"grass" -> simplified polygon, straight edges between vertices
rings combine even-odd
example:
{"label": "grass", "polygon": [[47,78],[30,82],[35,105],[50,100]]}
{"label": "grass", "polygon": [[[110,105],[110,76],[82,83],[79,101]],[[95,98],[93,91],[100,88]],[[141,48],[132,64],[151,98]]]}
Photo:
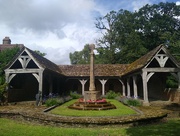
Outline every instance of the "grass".
{"label": "grass", "polygon": [[86,128],[88,127],[82,128],[69,128],[59,127],[43,126],[41,125],[28,123],[28,124],[21,122],[3,118],[0,118],[0,136],[48,136],[85,136],[83,135],[90,136],[138,136],[174,136],[178,135],[180,128],[180,119],[174,119],[162,124],[144,126],[136,127],[131,127],[127,128],[123,127],[104,127]]}
{"label": "grass", "polygon": [[51,111],[50,112],[50,113],[64,116],[86,116],[90,117],[105,116],[118,116],[127,115],[136,114],[136,112],[132,109],[124,105],[116,100],[110,100],[109,98],[108,102],[109,101],[116,106],[117,109],[105,110],[98,111],[90,110],[92,111],[86,110],[80,110],[70,109],[67,107],[77,101],[77,99],[73,99],[75,100],[72,100],[56,108]]}

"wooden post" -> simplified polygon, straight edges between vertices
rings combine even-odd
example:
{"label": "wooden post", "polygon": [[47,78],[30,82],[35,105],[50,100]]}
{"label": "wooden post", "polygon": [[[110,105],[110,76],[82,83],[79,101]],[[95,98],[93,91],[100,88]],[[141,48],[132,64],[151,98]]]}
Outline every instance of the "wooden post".
{"label": "wooden post", "polygon": [[143,87],[143,91],[144,101],[143,105],[145,106],[149,106],[148,94],[147,85],[147,71],[143,71],[142,75]]}
{"label": "wooden post", "polygon": [[126,96],[125,91],[125,87],[124,82],[120,79],[118,80],[121,82],[122,86],[122,90],[123,94],[121,95]]}
{"label": "wooden post", "polygon": [[101,80],[99,78],[100,83],[101,81],[102,86],[102,94],[104,97],[105,93],[105,83],[108,81],[103,79]]}
{"label": "wooden post", "polygon": [[79,80],[82,86],[82,94],[84,97],[84,89],[85,83],[88,81],[83,79],[81,80]]}
{"label": "wooden post", "polygon": [[133,76],[133,85],[134,97],[136,100],[138,98],[137,89],[137,81],[136,83],[137,79],[137,76]]}
{"label": "wooden post", "polygon": [[178,72],[178,89],[180,89],[180,72]]}
{"label": "wooden post", "polygon": [[129,81],[130,83],[130,78],[128,78],[127,81],[127,97],[130,97],[131,96],[130,91],[130,85]]}

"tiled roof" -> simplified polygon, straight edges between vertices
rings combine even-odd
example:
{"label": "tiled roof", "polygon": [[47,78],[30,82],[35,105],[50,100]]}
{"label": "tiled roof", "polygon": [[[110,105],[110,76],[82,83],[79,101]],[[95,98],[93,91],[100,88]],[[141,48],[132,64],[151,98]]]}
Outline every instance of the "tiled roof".
{"label": "tiled roof", "polygon": [[161,49],[163,45],[160,45],[158,46],[154,49],[138,59],[130,64],[127,68],[122,74],[123,75],[133,72],[142,68],[148,64],[148,61],[149,63],[154,56],[160,49],[160,47]]}
{"label": "tiled roof", "polygon": [[[136,71],[143,68],[144,67],[148,64],[159,50],[163,47],[165,46],[161,45],[159,46],[158,46],[153,50],[149,52],[145,55],[130,64],[95,64],[94,67],[94,75],[97,76],[123,76]],[[29,52],[34,58],[42,67],[66,76],[77,77],[81,77],[79,76],[85,77],[89,76],[90,70],[90,66],[89,64],[75,65],[59,65],[59,66],[47,59],[43,57],[31,50],[25,47],[20,51],[22,51],[26,48]]]}
{"label": "tiled roof", "polygon": [[[24,52],[25,49],[29,50],[28,51],[39,64],[41,66],[45,69],[47,69],[55,72],[60,74],[62,73],[58,66],[54,63],[47,59],[41,56],[28,48],[24,46],[23,45],[20,49],[20,51],[16,54],[12,60],[6,67],[7,68],[13,63],[22,52]],[[15,46],[8,46],[9,48],[13,48]]]}
{"label": "tiled roof", "polygon": [[[95,76],[122,76],[140,69],[144,67],[150,61],[163,45],[159,45],[153,50],[149,52],[145,55],[133,62],[134,63],[128,64],[95,64]],[[89,65],[60,65],[59,67],[62,71],[64,75],[71,76],[89,76]]]}
{"label": "tiled roof", "polygon": [[[95,64],[94,69],[94,75],[97,76],[120,76],[123,71],[127,68],[128,64]],[[84,65],[59,65],[59,67],[62,71],[63,74],[67,76],[89,76],[90,70],[90,65],[88,64]]]}
{"label": "tiled roof", "polygon": [[61,74],[62,72],[57,65],[44,57],[43,57],[40,55],[29,49],[25,47],[31,54],[38,63],[44,68],[58,73]]}

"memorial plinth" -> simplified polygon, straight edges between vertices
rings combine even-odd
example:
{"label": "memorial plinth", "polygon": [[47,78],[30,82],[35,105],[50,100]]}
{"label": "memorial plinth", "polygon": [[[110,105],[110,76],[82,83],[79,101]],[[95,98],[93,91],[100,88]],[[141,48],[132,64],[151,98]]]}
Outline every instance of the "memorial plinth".
{"label": "memorial plinth", "polygon": [[85,91],[84,96],[85,101],[86,101],[90,100],[95,101],[99,99],[101,95],[100,91]]}

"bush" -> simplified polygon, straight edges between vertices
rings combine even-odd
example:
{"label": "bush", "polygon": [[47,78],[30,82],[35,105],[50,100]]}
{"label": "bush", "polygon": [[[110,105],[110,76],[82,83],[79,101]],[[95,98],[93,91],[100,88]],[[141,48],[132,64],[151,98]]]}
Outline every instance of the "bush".
{"label": "bush", "polygon": [[61,104],[64,103],[64,100],[59,98],[50,98],[45,101],[45,105],[48,107]]}
{"label": "bush", "polygon": [[105,97],[108,99],[114,99],[120,95],[119,93],[115,93],[114,91],[110,90],[106,95]]}
{"label": "bush", "polygon": [[142,103],[138,100],[134,99],[130,99],[127,101],[127,105],[132,106],[140,106],[141,104]]}
{"label": "bush", "polygon": [[3,98],[3,94],[5,91],[8,84],[7,83],[3,83],[5,84],[0,85],[0,100],[4,99]]}
{"label": "bush", "polygon": [[118,100],[121,102],[126,105],[131,106],[141,106],[141,103],[138,99],[134,99],[125,97],[122,97]]}
{"label": "bush", "polygon": [[70,94],[70,95],[72,98],[73,99],[77,99],[81,98],[81,95],[76,92],[71,91]]}
{"label": "bush", "polygon": [[124,96],[122,97],[121,97],[117,100],[119,101],[126,105],[128,105],[128,102],[127,104],[128,98]]}

